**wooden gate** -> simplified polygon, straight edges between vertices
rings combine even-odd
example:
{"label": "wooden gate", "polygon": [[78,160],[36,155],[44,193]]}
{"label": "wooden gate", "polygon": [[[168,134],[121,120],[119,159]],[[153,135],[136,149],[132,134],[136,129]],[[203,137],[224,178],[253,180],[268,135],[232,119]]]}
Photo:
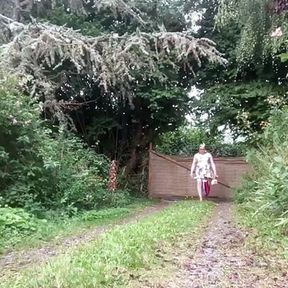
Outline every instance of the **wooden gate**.
{"label": "wooden gate", "polygon": [[[154,198],[176,198],[197,196],[196,183],[197,182],[190,177],[190,170],[193,158],[174,156],[169,156],[158,153],[150,149],[149,156],[149,197]],[[242,158],[214,158],[214,160],[219,178],[218,179],[218,184],[212,187],[210,195],[212,197],[216,197],[225,199],[229,199],[233,197],[233,188],[237,187],[240,184],[242,176],[247,172],[249,167],[246,161]]]}

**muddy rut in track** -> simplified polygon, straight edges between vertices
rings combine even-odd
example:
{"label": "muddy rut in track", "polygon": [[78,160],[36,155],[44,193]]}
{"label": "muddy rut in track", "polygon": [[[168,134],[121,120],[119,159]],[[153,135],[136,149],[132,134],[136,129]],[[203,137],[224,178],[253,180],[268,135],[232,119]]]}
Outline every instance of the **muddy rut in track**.
{"label": "muddy rut in track", "polygon": [[271,258],[270,260],[258,256],[254,253],[245,245],[247,232],[239,230],[233,222],[232,212],[233,208],[233,203],[219,203],[202,239],[199,240],[199,246],[193,257],[186,259],[178,264],[176,275],[164,283],[153,285],[148,285],[149,287],[166,288],[188,288],[217,287],[221,288],[236,287],[253,287],[257,288],[272,287],[288,287],[287,263],[282,263],[276,259]]}
{"label": "muddy rut in track", "polygon": [[161,203],[145,208],[141,211],[133,214],[132,215],[113,224],[104,226],[101,226],[94,229],[88,230],[80,235],[69,237],[63,240],[63,242],[58,244],[53,244],[39,248],[22,251],[14,251],[0,256],[0,279],[7,273],[17,272],[22,269],[32,264],[36,264],[48,261],[52,257],[56,256],[70,249],[89,242],[93,240],[103,233],[107,232],[117,225],[123,225],[135,223],[135,222],[152,214],[160,211],[168,206],[168,202],[161,202]]}

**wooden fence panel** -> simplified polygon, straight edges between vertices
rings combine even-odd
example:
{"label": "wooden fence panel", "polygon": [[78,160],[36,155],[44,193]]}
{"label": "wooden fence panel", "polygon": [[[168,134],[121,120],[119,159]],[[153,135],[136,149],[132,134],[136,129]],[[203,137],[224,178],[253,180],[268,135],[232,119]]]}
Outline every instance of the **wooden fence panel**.
{"label": "wooden fence panel", "polygon": [[[190,169],[193,158],[174,156],[168,156],[157,153],[151,150],[149,154],[149,196],[152,198],[188,197],[192,197],[197,196],[196,181],[190,178]],[[210,195],[212,197],[216,197],[228,199],[233,197],[233,189],[239,185],[241,181],[241,177],[248,171],[249,167],[243,158],[215,158],[214,160],[217,168],[218,178],[220,184],[213,186]]]}

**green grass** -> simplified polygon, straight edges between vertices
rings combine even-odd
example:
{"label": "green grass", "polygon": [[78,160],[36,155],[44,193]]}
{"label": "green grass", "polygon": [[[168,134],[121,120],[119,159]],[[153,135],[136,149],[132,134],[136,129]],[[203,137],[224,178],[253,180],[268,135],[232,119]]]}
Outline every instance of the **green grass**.
{"label": "green grass", "polygon": [[288,239],[287,235],[288,231],[275,225],[276,221],[275,217],[267,214],[255,214],[251,209],[245,208],[245,205],[239,205],[236,214],[239,225],[243,227],[244,229],[248,229],[249,235],[248,234],[247,244],[258,253],[264,256],[272,256],[284,258],[288,259]]}
{"label": "green grass", "polygon": [[76,249],[54,259],[49,263],[37,268],[27,270],[13,279],[2,279],[1,287],[46,287],[76,288],[86,287],[119,287],[129,283],[129,275],[142,269],[152,269],[159,264],[159,259],[156,255],[156,251],[163,246],[175,243],[181,234],[190,233],[196,233],[202,225],[209,217],[214,207],[212,203],[185,201],[171,206],[160,212],[131,225],[116,228],[105,234],[97,240],[84,246],[80,249]]}
{"label": "green grass", "polygon": [[104,209],[96,211],[91,211],[80,213],[72,218],[64,217],[60,218],[54,217],[49,220],[46,219],[37,221],[37,227],[36,231],[28,235],[22,234],[16,231],[13,233],[0,233],[0,254],[10,250],[15,250],[39,247],[51,242],[56,243],[62,240],[66,237],[79,234],[86,230],[97,227],[98,226],[115,223],[116,220],[120,220],[127,217],[133,213],[153,204],[153,201],[143,199],[136,201],[132,204],[128,205],[124,207]]}

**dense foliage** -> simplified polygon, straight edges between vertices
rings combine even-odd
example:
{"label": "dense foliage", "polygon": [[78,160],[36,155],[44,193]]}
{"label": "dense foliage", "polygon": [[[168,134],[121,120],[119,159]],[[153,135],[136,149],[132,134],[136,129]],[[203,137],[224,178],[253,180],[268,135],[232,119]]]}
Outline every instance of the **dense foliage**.
{"label": "dense foliage", "polygon": [[81,141],[62,129],[57,133],[47,126],[44,121],[39,119],[39,111],[41,107],[30,98],[19,93],[15,87],[15,82],[1,82],[0,91],[0,128],[1,138],[0,142],[1,160],[1,205],[8,205],[12,207],[24,207],[35,212],[50,209],[62,209],[72,212],[76,209],[90,209],[113,204],[113,198],[119,196],[106,192],[109,163],[106,157],[96,154],[84,145]]}
{"label": "dense foliage", "polygon": [[[193,99],[192,104],[193,110],[198,115],[208,114],[209,118],[208,122],[211,132],[217,131],[217,127],[224,125],[232,130],[234,136],[243,135],[248,138],[255,133],[261,133],[263,124],[268,118],[275,107],[279,108],[283,106],[287,100],[285,87],[287,80],[286,76],[287,72],[286,64],[280,61],[280,54],[284,59],[287,46],[286,20],[285,10],[279,15],[266,7],[267,1],[234,1],[216,0],[214,1],[202,1],[198,9],[205,9],[202,17],[199,22],[200,28],[196,35],[200,37],[207,37],[218,43],[220,51],[224,52],[229,64],[221,69],[209,66],[197,73],[196,85],[203,90],[201,95]],[[202,118],[198,118],[198,124],[203,124]],[[280,35],[280,37],[270,37],[274,35]]]}
{"label": "dense foliage", "polygon": [[247,206],[254,211],[261,214],[274,216],[275,222],[279,225],[283,225],[287,227],[288,223],[287,213],[288,209],[287,181],[288,169],[287,170],[288,152],[287,148],[288,142],[287,133],[283,132],[288,130],[288,112],[286,108],[284,111],[275,111],[271,117],[268,125],[265,129],[264,133],[260,139],[259,147],[248,154],[248,159],[252,166],[252,171],[237,194],[237,200],[241,203],[246,203]]}
{"label": "dense foliage", "polygon": [[[277,68],[277,59],[272,60],[275,55],[285,48],[285,43],[287,40],[287,35],[285,32],[287,28],[287,5],[285,1],[271,0],[253,0],[233,1],[221,0],[217,17],[217,24],[220,26],[226,26],[232,23],[237,23],[241,27],[240,40],[237,44],[236,51],[237,61],[240,66],[240,69],[246,69],[250,67],[256,68],[272,62]],[[281,25],[284,33],[283,33],[281,41],[276,44],[273,38],[273,31]]]}
{"label": "dense foliage", "polygon": [[161,134],[158,141],[158,145],[156,145],[156,150],[164,154],[173,155],[191,156],[195,154],[198,150],[200,144],[205,143],[208,150],[216,157],[236,157],[245,155],[246,149],[246,144],[242,143],[224,143],[221,136],[213,137],[206,132],[202,129],[191,128],[187,127],[183,127],[174,131]]}
{"label": "dense foliage", "polygon": [[287,99],[286,88],[277,84],[264,82],[260,80],[257,81],[227,83],[218,84],[206,89],[199,98],[193,100],[193,113],[200,118],[204,110],[207,116],[205,120],[201,123],[208,123],[212,134],[217,135],[219,126],[223,129],[228,128],[232,131],[232,135],[236,138],[240,135],[245,136],[250,140],[256,131],[261,133],[272,111],[281,107],[286,103]]}
{"label": "dense foliage", "polygon": [[235,61],[238,75],[233,83],[212,87],[203,95],[203,99],[197,100],[201,112],[201,107],[209,107],[213,106],[211,115],[215,126],[227,123],[236,135],[243,134],[250,138],[254,137],[254,144],[257,143],[254,149],[248,153],[248,159],[251,165],[251,171],[236,194],[236,199],[248,209],[250,213],[257,213],[259,219],[268,215],[272,225],[280,225],[282,229],[287,227],[288,200],[286,191],[287,183],[287,124],[288,119],[287,108],[284,108],[287,103],[287,7],[282,5],[286,1],[228,1],[222,0],[220,5],[217,20],[218,27],[226,27],[233,24],[238,26],[240,30],[240,38],[235,44]]}
{"label": "dense foliage", "polygon": [[[187,103],[187,92],[191,84],[190,80],[203,64],[227,63],[215,48],[215,44],[206,38],[198,39],[189,31],[182,1],[157,1],[153,2],[149,1],[84,1],[80,0],[64,1],[31,1],[29,5],[24,5],[15,19],[23,23],[15,22],[3,16],[0,21],[3,28],[1,38],[6,44],[2,50],[2,62],[6,63],[6,67],[21,74],[27,81],[23,81],[26,91],[40,98],[45,107],[45,117],[55,122],[69,119],[70,124],[84,140],[98,152],[117,159],[122,166],[127,166],[125,172],[137,171],[142,160],[142,152],[148,148],[149,142],[153,142],[159,132],[171,131],[185,122],[185,114],[190,107]],[[10,5],[10,11],[5,4],[2,11],[10,18],[17,14],[17,7]],[[29,22],[29,14],[40,21],[47,20],[57,25],[35,23],[28,25],[22,25]],[[64,24],[80,31],[76,32],[59,26]],[[21,41],[17,37],[21,30]]]}

